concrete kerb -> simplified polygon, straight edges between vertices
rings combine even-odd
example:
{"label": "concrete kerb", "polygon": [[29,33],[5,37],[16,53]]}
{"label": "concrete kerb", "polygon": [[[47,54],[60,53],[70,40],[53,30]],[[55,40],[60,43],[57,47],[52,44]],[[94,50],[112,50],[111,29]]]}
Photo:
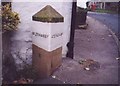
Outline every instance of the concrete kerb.
{"label": "concrete kerb", "polygon": [[119,45],[118,41],[119,43],[119,41],[117,37],[114,32],[110,29],[108,29],[109,31],[112,35],[118,47]]}
{"label": "concrete kerb", "polygon": [[113,31],[109,28],[110,29],[108,29],[111,34],[113,37],[113,38],[115,41],[118,47],[118,55],[120,51],[120,43],[118,38]]}

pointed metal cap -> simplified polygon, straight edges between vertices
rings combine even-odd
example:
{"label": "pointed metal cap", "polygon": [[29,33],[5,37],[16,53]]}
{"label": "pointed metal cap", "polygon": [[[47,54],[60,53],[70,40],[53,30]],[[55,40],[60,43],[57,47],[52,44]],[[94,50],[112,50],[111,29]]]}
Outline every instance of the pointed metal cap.
{"label": "pointed metal cap", "polygon": [[64,17],[53,8],[49,5],[48,5],[42,9],[34,15],[33,14],[32,18],[34,21],[47,22],[51,23],[64,22]]}

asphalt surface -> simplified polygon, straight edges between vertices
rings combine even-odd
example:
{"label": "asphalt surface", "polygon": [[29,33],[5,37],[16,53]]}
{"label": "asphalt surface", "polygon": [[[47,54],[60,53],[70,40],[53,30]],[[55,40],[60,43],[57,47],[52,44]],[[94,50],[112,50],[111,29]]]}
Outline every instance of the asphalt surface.
{"label": "asphalt surface", "polygon": [[[54,72],[53,76],[56,76],[56,79],[60,80],[67,83],[74,84],[117,84],[118,82],[118,60],[116,59],[118,56],[118,49],[116,44],[113,38],[113,37],[109,31],[107,26],[100,22],[90,17],[87,18],[88,26],[86,30],[81,30],[77,29],[75,32],[75,37],[74,44],[75,42],[74,49],[74,59],[67,59],[69,58],[63,59],[63,62],[60,68]],[[92,70],[88,71],[83,69],[78,62],[82,59],[83,60],[87,59],[91,59],[98,62],[100,64],[100,68],[96,69],[97,70]]]}
{"label": "asphalt surface", "polygon": [[[114,14],[102,13],[92,12],[88,12],[88,16],[92,17],[98,20],[106,25],[118,36],[118,32],[119,26],[117,25],[120,25],[120,22],[117,22],[120,20],[120,16],[118,14]],[[120,34],[120,33],[119,32],[119,34]]]}

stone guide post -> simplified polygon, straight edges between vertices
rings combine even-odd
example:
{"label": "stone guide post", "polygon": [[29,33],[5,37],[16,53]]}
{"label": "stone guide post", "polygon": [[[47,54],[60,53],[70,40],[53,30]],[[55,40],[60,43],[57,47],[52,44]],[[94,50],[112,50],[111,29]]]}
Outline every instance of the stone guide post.
{"label": "stone guide post", "polygon": [[53,71],[61,65],[62,57],[62,41],[63,37],[62,39],[63,33],[63,25],[64,19],[62,15],[57,12],[54,8],[49,5],[48,5],[42,9],[34,15],[33,14],[32,19],[35,25],[33,26],[38,27],[34,29],[32,33],[33,34],[32,38],[33,42],[32,46],[33,48],[33,58],[32,56],[33,62],[33,66],[36,71],[37,71],[40,78],[45,78],[51,75],[52,72],[53,74]]}

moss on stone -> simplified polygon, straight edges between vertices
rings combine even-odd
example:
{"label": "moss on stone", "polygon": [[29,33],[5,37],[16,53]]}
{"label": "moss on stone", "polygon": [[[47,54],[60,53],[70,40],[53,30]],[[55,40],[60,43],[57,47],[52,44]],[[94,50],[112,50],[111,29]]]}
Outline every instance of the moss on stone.
{"label": "moss on stone", "polygon": [[34,15],[33,14],[32,19],[35,21],[46,22],[55,23],[60,22],[64,22],[64,17],[53,8],[49,5],[48,5],[45,7]]}

